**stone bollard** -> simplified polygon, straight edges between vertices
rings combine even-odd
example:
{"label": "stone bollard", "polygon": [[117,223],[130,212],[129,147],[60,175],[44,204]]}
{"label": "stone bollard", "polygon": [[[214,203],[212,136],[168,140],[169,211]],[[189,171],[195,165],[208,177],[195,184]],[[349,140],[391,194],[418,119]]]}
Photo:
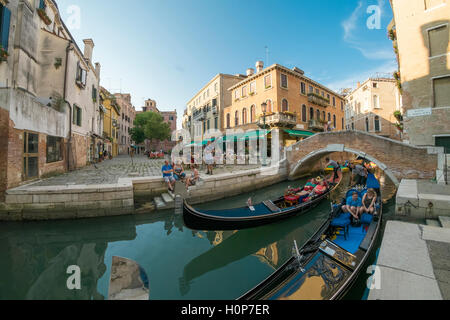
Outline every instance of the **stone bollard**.
{"label": "stone bollard", "polygon": [[182,214],[183,212],[183,199],[180,195],[176,195],[175,198],[175,214],[178,215]]}

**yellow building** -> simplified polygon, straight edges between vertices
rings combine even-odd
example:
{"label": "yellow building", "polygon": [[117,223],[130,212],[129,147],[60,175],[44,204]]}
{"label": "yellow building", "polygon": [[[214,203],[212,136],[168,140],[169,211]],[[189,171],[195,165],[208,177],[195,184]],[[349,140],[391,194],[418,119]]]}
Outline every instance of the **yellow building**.
{"label": "yellow building", "polygon": [[105,150],[114,157],[119,154],[118,142],[119,136],[119,128],[120,108],[118,104],[116,103],[115,96],[109,93],[105,88],[101,87],[100,90],[100,99],[101,105],[104,109],[103,115],[104,115],[103,123],[103,127],[104,131],[103,134],[104,138],[108,141],[105,146]]}
{"label": "yellow building", "polygon": [[[301,136],[302,129],[308,137],[308,131],[319,132],[330,130],[336,131],[344,129],[344,107],[345,101],[342,96],[305,76],[303,71],[297,68],[289,69],[280,65],[275,64],[265,69],[262,62],[258,61],[256,65],[256,74],[253,69],[248,69],[246,78],[228,89],[232,94],[232,104],[224,109],[225,129],[256,129],[264,127],[264,120],[267,127],[280,129],[280,140],[284,140],[284,145],[288,146]],[[267,105],[265,116],[262,107],[263,103]]]}
{"label": "yellow building", "polygon": [[441,146],[446,147],[446,153],[450,153],[450,18],[450,0],[390,0],[394,18],[388,29],[390,38],[393,42],[394,50],[397,55],[399,69],[396,75],[401,86],[404,115],[404,129],[405,139],[414,145],[431,146]]}

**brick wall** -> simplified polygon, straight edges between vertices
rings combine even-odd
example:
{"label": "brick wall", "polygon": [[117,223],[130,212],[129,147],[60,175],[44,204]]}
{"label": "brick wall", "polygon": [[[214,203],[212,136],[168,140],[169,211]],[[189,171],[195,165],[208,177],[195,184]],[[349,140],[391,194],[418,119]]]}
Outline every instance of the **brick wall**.
{"label": "brick wall", "polygon": [[7,157],[8,153],[8,143],[9,121],[9,111],[0,108],[0,201],[4,201],[4,192],[7,187],[7,167],[8,161]]}
{"label": "brick wall", "polygon": [[[288,151],[287,154],[291,172],[298,162],[313,152],[326,148],[330,145],[343,145],[347,149],[357,150],[366,153],[368,157],[372,157],[385,164],[390,171],[399,179],[407,178],[412,179],[431,179],[435,177],[437,166],[437,154],[428,154],[427,148],[420,148],[411,146],[391,140],[360,132],[352,131],[344,131],[346,132],[326,133],[316,135],[293,146],[292,151]],[[318,154],[318,158],[314,158],[310,161],[315,162],[326,156],[326,153],[322,154]]]}

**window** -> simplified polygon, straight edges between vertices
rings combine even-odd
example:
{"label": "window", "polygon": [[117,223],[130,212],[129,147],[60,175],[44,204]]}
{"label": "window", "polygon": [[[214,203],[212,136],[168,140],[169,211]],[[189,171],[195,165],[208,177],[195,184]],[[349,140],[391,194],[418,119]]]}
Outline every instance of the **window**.
{"label": "window", "polygon": [[310,106],[309,112],[309,116],[310,120],[313,120],[314,118],[314,109],[311,107]]}
{"label": "window", "polygon": [[330,100],[330,94],[327,94],[327,99]]}
{"label": "window", "polygon": [[272,86],[272,77],[270,74],[264,77],[264,85],[266,89],[271,88]]}
{"label": "window", "polygon": [[336,128],[336,123],[337,125],[336,120],[336,115],[333,115],[333,127]]}
{"label": "window", "polygon": [[331,115],[332,114],[328,113],[328,121],[331,121]]}
{"label": "window", "polygon": [[246,97],[247,95],[247,86],[244,86],[242,89],[242,97]]}
{"label": "window", "polygon": [[283,99],[282,102],[282,111],[284,112],[288,112],[289,110],[288,101],[285,99]]}
{"label": "window", "polygon": [[77,69],[76,78],[76,82],[79,86],[84,87],[86,86],[86,82],[87,74],[86,70],[85,70],[81,67],[80,62],[77,62]]}
{"label": "window", "polygon": [[217,94],[218,90],[218,83],[215,83],[214,88],[214,89]]}
{"label": "window", "polygon": [[227,128],[230,128],[231,126],[231,121],[230,117],[231,119],[229,112],[227,115],[227,121],[226,119],[227,123]]}
{"label": "window", "polygon": [[242,112],[242,124],[247,124],[247,110],[245,107]]}
{"label": "window", "polygon": [[273,111],[272,108],[272,102],[271,100],[267,100],[266,102],[267,106],[267,113],[271,113]]}
{"label": "window", "polygon": [[323,90],[321,93],[322,97],[325,97],[325,94]]}
{"label": "window", "polygon": [[214,122],[214,129],[218,129],[218,117],[215,117]]}
{"label": "window", "polygon": [[255,122],[256,118],[255,120],[256,117],[255,112],[256,107],[255,109],[255,105],[252,105],[250,111],[250,121],[251,123]]}
{"label": "window", "polygon": [[344,128],[344,118],[341,119],[342,131]]}
{"label": "window", "polygon": [[326,120],[326,114],[324,110],[322,113],[322,118],[325,122]]}
{"label": "window", "polygon": [[439,55],[443,55],[447,53],[448,43],[449,42],[448,27],[447,25],[443,25],[435,28],[428,31],[429,41],[429,53],[430,57],[438,56]]}
{"label": "window", "polygon": [[433,79],[434,103],[434,107],[446,107],[450,106],[450,76],[446,76],[448,77],[445,77]]}
{"label": "window", "polygon": [[207,97],[209,97],[210,91],[211,90],[207,89]]}
{"label": "window", "polygon": [[9,39],[10,24],[11,16],[11,11],[6,7],[0,4],[0,45],[2,46],[3,50],[8,51]]}
{"label": "window", "polygon": [[355,127],[353,121],[351,125],[353,131],[354,129],[355,131]]}
{"label": "window", "polygon": [[424,0],[425,4],[425,10],[428,10],[443,4],[444,2],[444,0]]}
{"label": "window", "polygon": [[373,98],[373,107],[376,109],[380,108],[379,103],[379,99],[378,95],[374,95]]}
{"label": "window", "polygon": [[282,88],[286,88],[286,89],[288,88],[288,84],[287,75],[285,74],[281,74],[281,86]]}
{"label": "window", "polygon": [[373,88],[378,88],[378,84],[375,82],[373,82]]}
{"label": "window", "polygon": [[369,132],[369,120],[366,116],[365,120],[366,128],[366,132]]}
{"label": "window", "polygon": [[40,135],[28,132],[24,132],[24,137],[23,170],[24,178],[27,179],[38,177],[39,152],[39,136]]}
{"label": "window", "polygon": [[303,105],[302,108],[302,122],[306,122],[307,120],[307,114],[306,105]]}
{"label": "window", "polygon": [[76,105],[74,105],[73,110],[73,124],[78,126],[82,126],[82,112],[81,108]]}
{"label": "window", "polygon": [[318,96],[320,91],[319,90],[319,89],[318,90],[316,87],[315,92]]}
{"label": "window", "polygon": [[235,90],[235,99],[238,99],[239,97],[239,90]]}
{"label": "window", "polygon": [[62,138],[50,136],[47,136],[47,158],[46,163],[51,163],[61,161],[63,160],[62,151],[63,150],[62,145]]}
{"label": "window", "polygon": [[46,7],[45,0],[40,0],[39,5],[39,9],[46,9]]}
{"label": "window", "polygon": [[344,108],[344,103],[345,102],[341,101],[341,109],[343,112]]}
{"label": "window", "polygon": [[333,106],[336,107],[336,99],[337,98],[333,97]]}
{"label": "window", "polygon": [[250,82],[250,93],[255,93],[256,89],[256,82],[252,82],[251,84]]}
{"label": "window", "polygon": [[314,91],[312,86],[309,86],[309,93],[313,93]]}
{"label": "window", "polygon": [[306,94],[306,87],[305,83],[301,82],[301,94]]}
{"label": "window", "polygon": [[169,120],[173,121],[174,119],[174,117],[173,116],[169,116]]}
{"label": "window", "polygon": [[320,122],[321,118],[320,110],[317,110],[316,113],[317,120],[319,120]]}
{"label": "window", "polygon": [[209,131],[210,127],[210,121],[208,118],[207,123],[207,128]]}
{"label": "window", "polygon": [[379,116],[375,116],[374,121],[374,127],[376,132],[380,132],[381,131],[380,128],[380,120]]}
{"label": "window", "polygon": [[235,126],[238,126],[239,124],[239,113],[237,110],[235,113]]}
{"label": "window", "polygon": [[203,131],[205,134],[206,130],[206,121],[203,121]]}

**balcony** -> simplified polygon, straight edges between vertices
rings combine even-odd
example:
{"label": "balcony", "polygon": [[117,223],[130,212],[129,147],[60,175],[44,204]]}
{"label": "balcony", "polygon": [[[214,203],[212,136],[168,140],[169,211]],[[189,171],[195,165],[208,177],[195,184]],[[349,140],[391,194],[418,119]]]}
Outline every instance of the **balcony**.
{"label": "balcony", "polygon": [[310,120],[308,124],[308,129],[314,131],[324,131],[324,125],[321,121],[317,120]]}
{"label": "balcony", "polygon": [[[282,127],[291,128],[296,126],[297,122],[297,118],[295,114],[287,112],[284,112],[280,113],[276,113],[266,114],[265,118],[265,122],[266,126],[273,127]],[[264,128],[264,117],[262,114],[258,121],[258,126],[262,128]]]}
{"label": "balcony", "polygon": [[212,109],[213,114],[216,114],[214,115],[218,114],[218,107],[217,106],[213,106]]}
{"label": "balcony", "polygon": [[326,107],[329,105],[330,101],[327,99],[321,96],[314,93],[309,93],[308,96],[308,102],[324,107]]}
{"label": "balcony", "polygon": [[194,121],[201,121],[205,120],[206,116],[206,115],[203,111],[202,109],[201,111],[197,111],[199,112],[194,113],[193,118]]}

